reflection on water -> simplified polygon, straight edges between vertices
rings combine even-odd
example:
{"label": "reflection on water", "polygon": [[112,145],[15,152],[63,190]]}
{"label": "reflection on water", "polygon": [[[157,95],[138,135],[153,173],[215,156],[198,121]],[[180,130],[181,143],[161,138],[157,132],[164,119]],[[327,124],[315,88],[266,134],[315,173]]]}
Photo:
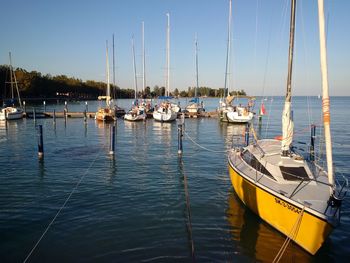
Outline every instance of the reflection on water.
{"label": "reflection on water", "polygon": [[[228,208],[226,212],[227,219],[231,227],[232,240],[239,241],[245,252],[255,256],[256,261],[263,262],[272,262],[279,251],[286,238],[286,237],[262,221],[254,214],[250,210],[244,206],[232,190],[231,190],[228,196]],[[312,256],[298,246],[291,242],[288,246],[282,258],[282,262],[308,262],[312,260]]]}
{"label": "reflection on water", "polygon": [[234,145],[243,145],[245,140],[245,136],[246,126],[245,124],[235,124],[229,123],[221,122],[219,123],[220,127],[220,131],[222,135],[225,139],[225,144],[227,149],[229,149]]}

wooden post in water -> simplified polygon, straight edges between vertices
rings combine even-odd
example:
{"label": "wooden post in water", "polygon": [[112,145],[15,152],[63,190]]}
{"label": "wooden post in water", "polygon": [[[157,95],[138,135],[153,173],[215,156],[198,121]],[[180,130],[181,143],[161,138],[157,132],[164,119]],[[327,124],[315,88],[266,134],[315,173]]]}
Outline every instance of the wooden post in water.
{"label": "wooden post in water", "polygon": [[42,125],[38,125],[37,131],[38,141],[38,155],[39,159],[43,158],[44,154],[43,137],[43,132]]}
{"label": "wooden post in water", "polygon": [[115,125],[111,126],[110,127],[110,149],[109,154],[112,155],[114,154],[115,150]]}
{"label": "wooden post in water", "polygon": [[34,107],[33,109],[33,116],[34,124],[36,121],[36,112]]}
{"label": "wooden post in water", "polygon": [[183,124],[178,124],[178,155],[181,156],[183,152],[183,146],[182,142],[183,132]]}
{"label": "wooden post in water", "polygon": [[53,124],[56,124],[56,113],[54,108],[53,113]]}
{"label": "wooden post in water", "polygon": [[84,116],[84,122],[86,125],[87,119],[87,110],[85,109],[83,114]]}
{"label": "wooden post in water", "polygon": [[246,125],[245,136],[245,145],[248,146],[249,144],[249,133],[250,125],[249,121]]}
{"label": "wooden post in water", "polygon": [[310,154],[310,160],[313,161],[315,160],[315,153],[314,149],[315,145],[316,129],[316,125],[312,124],[314,125],[311,125],[311,137]]}

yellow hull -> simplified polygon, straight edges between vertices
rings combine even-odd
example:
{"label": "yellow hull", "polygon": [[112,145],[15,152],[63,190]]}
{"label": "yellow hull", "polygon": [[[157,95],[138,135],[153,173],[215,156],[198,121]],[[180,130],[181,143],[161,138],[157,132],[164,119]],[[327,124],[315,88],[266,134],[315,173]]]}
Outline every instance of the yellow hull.
{"label": "yellow hull", "polygon": [[299,207],[265,190],[250,182],[237,172],[229,164],[229,172],[231,181],[234,189],[241,201],[266,222],[285,235],[290,236],[293,241],[310,253],[314,255],[322,245],[334,227],[324,219],[312,214],[305,210],[303,212],[303,207]]}
{"label": "yellow hull", "polygon": [[106,108],[102,108],[97,111],[99,112],[96,112],[95,119],[99,121],[114,121],[114,117],[112,111],[110,109]]}

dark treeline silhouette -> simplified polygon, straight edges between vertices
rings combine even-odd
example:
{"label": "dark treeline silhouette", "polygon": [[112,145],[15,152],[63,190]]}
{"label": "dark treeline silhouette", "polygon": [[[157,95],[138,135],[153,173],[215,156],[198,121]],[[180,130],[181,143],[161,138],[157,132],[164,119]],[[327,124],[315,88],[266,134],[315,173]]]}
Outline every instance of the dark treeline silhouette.
{"label": "dark treeline silhouette", "polygon": [[[32,99],[45,98],[54,98],[52,99],[62,98],[79,100],[80,99],[97,99],[98,96],[105,95],[106,89],[106,83],[89,80],[85,81],[63,75],[52,76],[49,74],[44,75],[36,71],[29,72],[18,67],[15,71],[17,81],[20,93],[22,98]],[[10,75],[9,67],[5,65],[0,65],[0,98],[4,99],[10,95]],[[144,93],[139,93],[139,97],[150,98],[167,95],[165,87],[154,86],[152,92],[150,87],[146,87]],[[134,89],[121,89],[117,86],[111,85],[111,92],[114,98],[134,98]],[[222,97],[224,93],[224,89],[214,89],[207,87],[200,87],[197,92],[197,96],[218,97]],[[171,96],[188,97],[193,97],[195,93],[195,87],[188,87],[187,91],[180,91],[176,89],[170,94]],[[245,95],[245,91],[241,90],[236,92],[231,92],[231,94]]]}

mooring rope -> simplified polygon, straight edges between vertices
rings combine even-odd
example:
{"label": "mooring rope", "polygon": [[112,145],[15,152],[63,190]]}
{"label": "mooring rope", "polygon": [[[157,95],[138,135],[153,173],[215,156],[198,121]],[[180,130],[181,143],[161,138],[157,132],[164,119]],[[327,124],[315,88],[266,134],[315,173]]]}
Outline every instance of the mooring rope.
{"label": "mooring rope", "polygon": [[[189,234],[191,245],[191,253],[193,261],[195,261],[195,254],[193,237],[192,230],[192,222],[191,215],[190,202],[188,190],[187,177],[184,171],[185,170],[182,170],[184,179],[184,187],[186,204],[187,216],[188,225],[187,226]],[[182,158],[181,160],[181,164],[182,168],[184,166],[183,163]]]}
{"label": "mooring rope", "polygon": [[193,143],[197,146],[207,151],[215,153],[225,153],[229,151],[229,150],[222,151],[218,151],[212,150],[201,145],[196,142],[190,137],[186,131],[184,131],[184,133],[188,138]]}
{"label": "mooring rope", "polygon": [[305,209],[305,206],[303,206],[303,208],[298,217],[292,228],[290,233],[287,237],[282,246],[278,252],[276,256],[273,261],[273,263],[278,263],[281,259],[287,248],[290,241],[291,240],[295,238],[299,229],[301,222],[302,217]]}
{"label": "mooring rope", "polygon": [[93,165],[98,158],[101,151],[105,146],[105,144],[98,152],[96,156],[89,166],[85,172],[81,177],[66,199],[65,201],[56,214],[47,227],[36,243],[31,250],[23,262],[27,262],[30,257],[39,244],[46,234],[58,216],[63,209],[66,205],[71,197],[78,187]]}

